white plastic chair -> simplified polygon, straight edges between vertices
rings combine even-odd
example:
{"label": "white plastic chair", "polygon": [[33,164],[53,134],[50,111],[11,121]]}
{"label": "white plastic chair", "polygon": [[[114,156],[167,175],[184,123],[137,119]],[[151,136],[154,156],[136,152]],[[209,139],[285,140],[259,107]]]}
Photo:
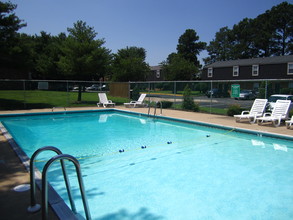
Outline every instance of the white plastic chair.
{"label": "white plastic chair", "polygon": [[265,109],[267,103],[267,99],[255,99],[255,100],[250,110],[251,111],[241,111],[243,112],[239,115],[234,115],[236,122],[240,122],[242,119],[249,120],[251,124],[252,123],[255,123],[257,118],[262,116]]}
{"label": "white plastic chair", "polygon": [[143,102],[146,96],[146,94],[141,94],[138,100],[136,101],[132,101],[129,103],[124,103],[124,106],[127,107],[135,107],[133,108],[138,107],[144,106]]}
{"label": "white plastic chair", "polygon": [[100,105],[103,105],[104,108],[108,106],[112,106],[115,107],[115,103],[114,103],[110,100],[108,100],[106,93],[98,93],[99,99],[99,103],[97,103],[98,108]]}
{"label": "white plastic chair", "polygon": [[279,126],[282,120],[284,120],[288,119],[288,113],[291,102],[290,100],[277,100],[277,101],[273,110],[272,113],[266,113],[261,117],[257,118],[257,121],[258,125],[262,125],[265,122],[272,122],[275,127]]}

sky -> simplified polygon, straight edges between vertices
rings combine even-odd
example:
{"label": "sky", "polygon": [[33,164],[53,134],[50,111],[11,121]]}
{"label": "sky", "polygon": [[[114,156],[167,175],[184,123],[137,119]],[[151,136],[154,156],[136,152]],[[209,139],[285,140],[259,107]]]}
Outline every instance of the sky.
{"label": "sky", "polygon": [[[207,44],[215,38],[215,34],[223,27],[227,26],[231,28],[245,18],[254,18],[275,6],[283,2],[285,0],[9,0],[18,6],[14,13],[28,25],[18,31],[21,33],[26,33],[32,35],[40,35],[41,30],[55,36],[62,32],[67,33],[67,28],[72,28],[74,23],[80,20],[84,21],[88,26],[93,27],[97,35],[97,39],[105,39],[105,44],[103,45],[114,53],[121,49],[132,46],[141,47],[145,49],[147,54],[146,61],[151,66],[157,65],[166,59],[170,53],[176,52],[179,37],[184,33],[186,29],[194,29],[199,37],[199,41],[207,42]],[[208,56],[207,51],[203,51],[198,57],[202,64],[202,59]],[[293,0],[286,1],[293,4]]]}

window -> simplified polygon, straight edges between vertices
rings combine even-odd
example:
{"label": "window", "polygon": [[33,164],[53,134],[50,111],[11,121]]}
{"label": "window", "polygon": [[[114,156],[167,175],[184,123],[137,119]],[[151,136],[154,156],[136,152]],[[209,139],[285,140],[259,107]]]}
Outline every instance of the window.
{"label": "window", "polygon": [[252,76],[258,76],[259,74],[259,65],[252,65]]}
{"label": "window", "polygon": [[213,68],[208,68],[208,77],[213,77]]}
{"label": "window", "polygon": [[156,78],[160,78],[160,70],[156,70]]}
{"label": "window", "polygon": [[239,66],[233,66],[233,76],[238,76],[239,74]]}
{"label": "window", "polygon": [[288,63],[288,75],[293,75],[293,63]]}

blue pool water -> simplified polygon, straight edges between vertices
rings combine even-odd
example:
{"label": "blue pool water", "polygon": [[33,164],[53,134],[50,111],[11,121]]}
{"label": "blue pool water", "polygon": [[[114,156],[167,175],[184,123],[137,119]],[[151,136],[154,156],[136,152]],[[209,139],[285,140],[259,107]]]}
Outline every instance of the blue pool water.
{"label": "blue pool water", "polygon": [[[293,146],[292,141],[283,139],[266,137],[260,135],[246,134],[228,130],[169,120],[148,118],[143,116],[124,113],[118,111],[64,114],[40,115],[0,118],[2,122],[20,146],[29,157],[40,147],[51,145],[59,148],[65,153],[70,154],[78,158],[80,162],[92,218],[101,220],[134,219],[166,219],[170,220],[223,219],[293,219],[293,213]],[[59,194],[67,201],[65,189],[59,167],[56,163],[49,172],[50,182]],[[83,209],[73,167],[67,164],[78,209],[83,214]],[[38,158],[37,166],[41,169],[45,161],[53,155],[43,153]],[[123,149],[123,153],[118,152]]]}

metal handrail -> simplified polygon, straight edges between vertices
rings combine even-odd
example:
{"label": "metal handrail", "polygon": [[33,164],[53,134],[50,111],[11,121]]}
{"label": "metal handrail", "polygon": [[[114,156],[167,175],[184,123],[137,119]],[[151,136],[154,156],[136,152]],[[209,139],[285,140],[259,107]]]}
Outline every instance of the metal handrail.
{"label": "metal handrail", "polygon": [[63,161],[63,159],[66,159],[72,162],[75,166],[76,171],[78,179],[79,185],[83,203],[84,208],[87,220],[90,220],[91,218],[85,193],[84,186],[81,173],[80,165],[77,159],[70,155],[66,154],[62,154],[52,157],[45,165],[42,174],[42,219],[44,220],[48,219],[48,191],[47,176],[47,172],[51,165],[53,163],[57,160]]}
{"label": "metal handrail", "polygon": [[[160,108],[161,112],[160,110],[160,115],[162,115],[162,102],[161,101],[157,101],[155,102],[154,115],[153,116],[157,115],[156,114],[157,104],[160,103]],[[149,105],[148,112],[148,117],[150,114],[151,102]]]}
{"label": "metal handrail", "polygon": [[154,113],[154,117],[156,114],[157,104],[160,103],[160,107],[161,111],[160,115],[162,115],[162,102],[160,101],[156,101],[156,103]]}
{"label": "metal handrail", "polygon": [[[33,213],[38,211],[41,209],[40,205],[36,203],[36,195],[35,197],[36,191],[35,175],[34,168],[35,170],[34,161],[35,159],[41,152],[46,151],[53,151],[59,155],[63,154],[62,153],[58,148],[51,146],[45,146],[35,151],[31,158],[30,163],[30,190],[31,204],[28,208],[28,212],[29,212]],[[70,188],[70,185],[67,174],[64,161],[62,160],[60,160],[61,165],[68,195],[72,210],[75,214],[76,210],[75,206],[72,195]]]}

